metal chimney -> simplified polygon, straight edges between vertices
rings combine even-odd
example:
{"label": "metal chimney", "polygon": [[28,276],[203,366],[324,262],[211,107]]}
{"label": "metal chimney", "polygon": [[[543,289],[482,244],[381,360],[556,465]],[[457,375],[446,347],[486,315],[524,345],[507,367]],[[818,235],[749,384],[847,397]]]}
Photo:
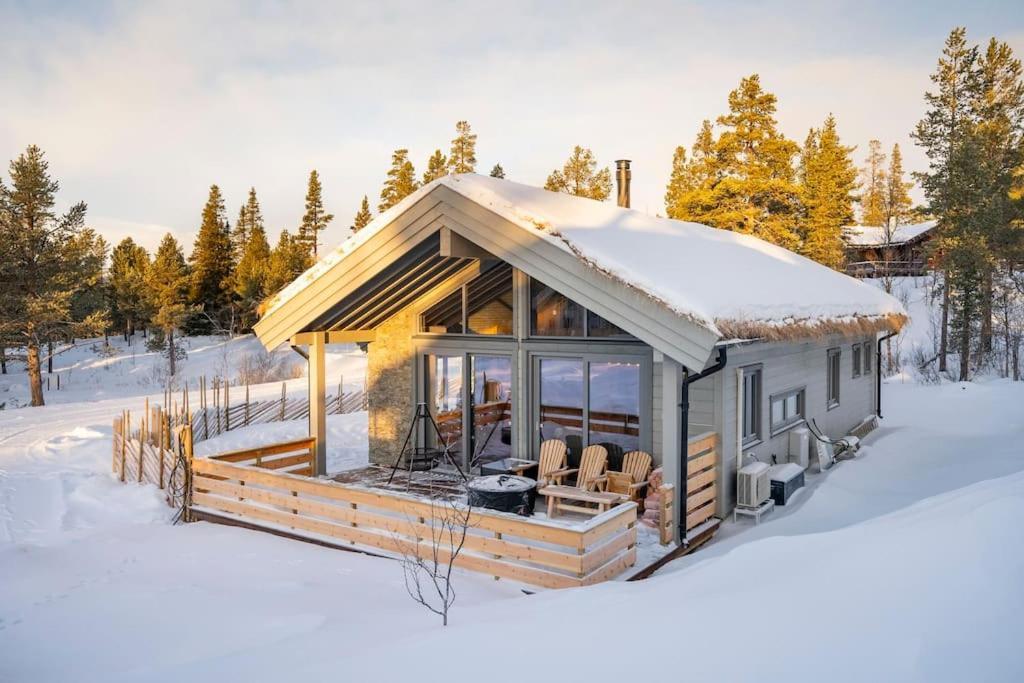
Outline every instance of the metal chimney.
{"label": "metal chimney", "polygon": [[618,207],[630,208],[630,185],[631,179],[630,160],[626,159],[616,160],[616,175],[618,191],[617,200]]}

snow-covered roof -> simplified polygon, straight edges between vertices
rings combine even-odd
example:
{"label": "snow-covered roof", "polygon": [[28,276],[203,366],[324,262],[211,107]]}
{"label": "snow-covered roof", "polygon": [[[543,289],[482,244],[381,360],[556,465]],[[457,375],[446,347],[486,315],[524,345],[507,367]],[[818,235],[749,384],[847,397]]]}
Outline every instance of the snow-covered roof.
{"label": "snow-covered roof", "polygon": [[934,229],[937,225],[937,221],[931,220],[915,224],[897,226],[887,240],[886,229],[881,226],[868,226],[858,225],[848,226],[844,228],[845,239],[850,246],[861,247],[884,246],[888,245],[892,246],[907,243]]}
{"label": "snow-covered roof", "polygon": [[906,314],[898,300],[871,286],[787,250],[754,237],[693,223],[652,216],[640,211],[475,174],[445,176],[418,190],[339,246],[267,303],[266,315],[270,315],[321,275],[341,262],[357,248],[436,187],[443,186],[578,258],[591,268],[608,275],[722,337],[784,337],[786,328],[811,333],[840,329],[837,325],[854,325],[866,331],[900,326]]}

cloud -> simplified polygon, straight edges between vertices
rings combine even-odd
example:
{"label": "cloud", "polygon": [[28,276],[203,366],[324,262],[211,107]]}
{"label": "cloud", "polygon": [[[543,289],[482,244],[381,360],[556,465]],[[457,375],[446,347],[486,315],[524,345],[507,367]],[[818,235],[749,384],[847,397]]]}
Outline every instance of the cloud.
{"label": "cloud", "polygon": [[[512,179],[539,185],[576,144],[590,145],[603,164],[625,156],[634,159],[634,206],[660,212],[673,147],[691,144],[701,120],[719,115],[740,77],[756,72],[778,97],[782,130],[798,140],[833,111],[845,141],[865,149],[869,138],[902,144],[908,168],[922,168],[924,160],[907,136],[923,110],[922,94],[946,33],[953,24],[952,10],[919,5],[913,23],[892,15],[909,11],[879,3],[798,5],[787,3],[644,3],[642,10],[618,3],[182,3],[159,2],[77,6],[19,5],[0,8],[0,23],[11,28],[0,43],[6,88],[0,103],[0,151],[11,158],[31,142],[43,146],[62,185],[62,201],[87,200],[93,225],[112,236],[136,231],[156,239],[168,228],[189,244],[211,183],[221,185],[232,221],[250,185],[257,188],[271,235],[299,224],[308,170],[318,168],[324,181],[326,204],[338,216],[325,241],[342,239],[364,193],[374,206],[393,149],[406,146],[420,171],[435,147],[447,151],[456,119],[468,119],[479,134],[478,156],[483,173],[500,161]],[[971,31],[975,40],[999,29],[1020,49],[1022,18],[1006,7],[997,26]],[[957,10],[959,22],[992,23],[992,2]]]}

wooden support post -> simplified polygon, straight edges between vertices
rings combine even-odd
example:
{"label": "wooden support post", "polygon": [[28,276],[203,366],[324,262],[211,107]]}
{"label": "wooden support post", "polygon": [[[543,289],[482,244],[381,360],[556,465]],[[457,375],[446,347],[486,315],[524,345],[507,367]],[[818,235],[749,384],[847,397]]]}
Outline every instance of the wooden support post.
{"label": "wooden support post", "polygon": [[315,332],[312,337],[308,350],[309,436],[316,439],[314,476],[321,476],[326,474],[326,412],[325,399],[326,387],[325,364],[325,352],[326,332]]}
{"label": "wooden support post", "polygon": [[226,380],[224,382],[224,405],[225,425],[224,432],[231,431],[229,411],[230,406],[229,393],[229,388],[230,382]]}
{"label": "wooden support post", "polygon": [[249,393],[249,386],[247,382],[245,389],[245,402],[244,419],[244,423],[247,427],[250,422],[250,416]]}
{"label": "wooden support post", "polygon": [[125,483],[126,455],[126,441],[128,437],[128,431],[129,427],[127,410],[122,415],[121,431],[120,436],[120,481]]}
{"label": "wooden support post", "polygon": [[286,399],[286,383],[282,381],[281,388],[281,400],[280,417],[280,421],[284,421],[285,417]]}

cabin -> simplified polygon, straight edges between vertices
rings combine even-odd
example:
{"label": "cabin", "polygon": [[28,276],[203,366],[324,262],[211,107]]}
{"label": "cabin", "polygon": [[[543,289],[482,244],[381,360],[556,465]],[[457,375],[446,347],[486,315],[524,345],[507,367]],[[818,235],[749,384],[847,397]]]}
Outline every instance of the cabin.
{"label": "cabin", "polygon": [[[610,469],[627,451],[646,450],[680,496],[674,510],[678,541],[685,541],[693,525],[687,522],[687,447],[697,435],[711,435],[719,451],[701,499],[703,519],[726,517],[736,504],[736,469],[743,461],[787,462],[790,431],[812,418],[827,435],[841,436],[870,421],[879,408],[877,339],[901,327],[906,315],[900,303],[877,288],[751,236],[649,215],[629,208],[629,162],[619,162],[619,205],[555,193],[505,180],[471,174],[445,176],[425,186],[377,217],[269,301],[254,331],[267,349],[290,343],[309,358],[310,434],[315,440],[314,475],[326,474],[324,347],[329,344],[358,343],[367,353],[370,462],[389,467],[400,458],[408,439],[421,448],[444,442],[458,466],[471,475],[502,459],[537,460],[541,443],[554,438],[566,443],[571,467],[589,445],[604,445]],[[420,404],[438,426],[413,421]]]}
{"label": "cabin", "polygon": [[883,226],[848,226],[844,228],[844,238],[846,242],[847,272],[851,276],[863,278],[924,275],[929,268],[929,244],[936,234],[937,221],[932,220],[910,225],[898,225],[888,232]]}

